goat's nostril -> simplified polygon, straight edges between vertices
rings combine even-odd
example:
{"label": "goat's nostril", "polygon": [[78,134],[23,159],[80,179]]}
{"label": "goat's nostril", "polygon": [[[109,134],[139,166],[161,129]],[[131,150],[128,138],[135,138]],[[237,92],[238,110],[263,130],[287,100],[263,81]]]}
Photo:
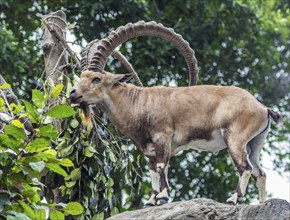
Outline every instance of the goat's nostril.
{"label": "goat's nostril", "polygon": [[70,93],[70,101],[73,103],[77,103],[81,101],[79,100],[83,97],[82,96],[78,96],[77,98],[77,93],[75,89],[72,89]]}
{"label": "goat's nostril", "polygon": [[72,89],[70,93],[71,96],[73,94],[77,91],[74,89]]}
{"label": "goat's nostril", "polygon": [[72,89],[70,93],[70,98],[71,100],[75,99],[76,94],[76,90],[74,89]]}

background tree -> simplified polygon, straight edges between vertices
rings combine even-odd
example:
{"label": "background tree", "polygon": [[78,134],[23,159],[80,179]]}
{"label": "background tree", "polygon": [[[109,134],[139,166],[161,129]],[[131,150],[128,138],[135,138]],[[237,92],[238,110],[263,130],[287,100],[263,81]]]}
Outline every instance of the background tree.
{"label": "background tree", "polygon": [[[40,1],[36,0],[31,2],[11,1],[0,1],[1,12],[0,16],[1,20],[0,41],[4,46],[0,48],[1,74],[12,86],[16,94],[30,98],[32,89],[37,85],[43,71],[43,59],[40,55],[41,47],[39,43],[40,33],[39,29],[41,16],[55,10],[62,9],[66,14],[69,22],[76,25],[71,31],[76,37],[76,43],[82,45],[96,38],[101,38],[105,36],[112,30],[129,22],[135,22],[139,20],[155,20],[173,28],[187,40],[195,51],[200,66],[199,84],[237,85],[248,90],[269,107],[282,113],[284,119],[284,123],[271,130],[265,149],[271,155],[275,155],[275,167],[282,172],[289,170],[290,110],[289,96],[290,68],[288,63],[290,52],[289,28],[290,20],[288,0],[276,1],[245,1],[240,0],[218,1],[213,0],[183,1],[176,0],[172,1],[155,0],[141,1],[134,0],[122,1],[75,1]],[[226,151],[219,152],[218,157],[209,153],[192,152],[183,152],[180,156],[172,158],[169,176],[175,201],[197,197],[207,197],[223,202],[231,192],[227,189],[233,189],[237,181],[237,175],[233,171],[234,167]],[[176,49],[171,44],[155,38],[138,38],[123,45],[120,49],[122,53],[126,55],[138,73],[144,85],[151,86],[161,84],[187,85],[187,72],[185,62]],[[131,188],[138,188],[138,182],[141,178],[136,175],[133,179],[131,187],[126,183],[127,177],[109,168],[111,178],[115,180],[124,179],[118,184],[112,185],[116,198],[120,198],[126,192],[131,191],[129,200],[133,204],[126,203],[125,208],[141,207],[142,195],[149,193],[150,186],[145,176],[140,192],[132,193]],[[111,125],[100,119],[110,131],[120,146],[128,146],[128,141],[123,142],[123,137],[114,130]],[[130,154],[134,158],[139,158],[142,168],[146,163],[145,159],[129,144]],[[125,72],[117,61],[111,61],[108,70],[116,72]],[[257,197],[256,190],[251,181],[246,199],[251,200]],[[93,175],[101,174],[97,163],[93,169]],[[82,199],[80,195],[70,199]],[[89,201],[90,206],[98,201]],[[116,206],[121,207],[120,199]],[[90,176],[88,171],[84,179]],[[101,210],[100,203],[97,212]],[[71,154],[76,154],[75,149]]]}

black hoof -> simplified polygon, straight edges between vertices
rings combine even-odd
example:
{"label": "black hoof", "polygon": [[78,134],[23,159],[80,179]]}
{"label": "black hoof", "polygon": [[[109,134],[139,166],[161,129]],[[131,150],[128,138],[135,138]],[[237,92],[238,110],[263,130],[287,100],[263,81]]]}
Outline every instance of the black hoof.
{"label": "black hoof", "polygon": [[151,203],[148,203],[144,205],[143,208],[148,208],[156,206],[155,205]]}
{"label": "black hoof", "polygon": [[237,203],[239,204],[243,203],[243,197],[238,197]]}
{"label": "black hoof", "polygon": [[161,197],[163,198],[156,198],[156,205],[158,206],[162,205],[166,203],[168,203],[168,201],[169,199],[165,197]]}
{"label": "black hoof", "polygon": [[226,204],[231,205],[236,205],[234,202],[230,201],[228,202],[226,202]]}

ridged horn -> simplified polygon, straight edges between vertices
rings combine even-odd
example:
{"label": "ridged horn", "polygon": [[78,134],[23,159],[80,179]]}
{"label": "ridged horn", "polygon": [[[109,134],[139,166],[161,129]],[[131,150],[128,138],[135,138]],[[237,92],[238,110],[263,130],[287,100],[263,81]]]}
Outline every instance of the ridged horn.
{"label": "ridged horn", "polygon": [[[92,60],[93,55],[94,57],[94,52],[96,51],[98,46],[99,46],[100,42],[98,39],[95,39],[87,44],[85,48],[83,50],[81,56],[81,70],[82,72],[89,69],[89,65]],[[120,61],[120,62],[125,68],[128,72],[132,74],[132,75],[135,80],[136,85],[141,86],[143,86],[136,72],[133,67],[126,58],[125,56],[124,56],[119,52],[115,50],[112,52],[112,56],[113,56]],[[103,71],[103,69],[95,68],[91,66],[90,69],[90,70],[95,71]]]}
{"label": "ridged horn", "polygon": [[[81,70],[82,72],[86,70],[88,70],[89,63],[90,63],[96,49],[98,45],[99,41],[100,40],[96,39],[87,44],[85,48],[82,50],[81,57],[81,62],[80,60],[81,66]],[[97,70],[92,70],[95,71]]]}
{"label": "ridged horn", "polygon": [[93,70],[97,70],[102,71],[104,68],[108,58],[115,48],[121,44],[133,38],[140,36],[152,36],[159,37],[168,41],[172,42],[175,46],[181,53],[185,59],[188,67],[189,73],[189,85],[196,85],[197,81],[198,68],[197,63],[194,52],[187,41],[183,39],[181,35],[176,33],[172,28],[166,28],[161,24],[154,21],[146,22],[140,21],[134,24],[130,23],[124,26],[121,26],[114,31],[110,33],[107,37],[99,41],[98,45],[95,51],[93,58],[88,67],[88,69]]}

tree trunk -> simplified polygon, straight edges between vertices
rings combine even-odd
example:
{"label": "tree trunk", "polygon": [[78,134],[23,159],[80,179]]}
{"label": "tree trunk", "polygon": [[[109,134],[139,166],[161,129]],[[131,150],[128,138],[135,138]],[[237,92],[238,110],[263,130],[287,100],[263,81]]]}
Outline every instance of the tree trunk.
{"label": "tree trunk", "polygon": [[[42,48],[43,48],[45,64],[46,78],[52,82],[54,86],[58,84],[62,84],[64,83],[62,75],[67,75],[66,67],[68,63],[68,56],[67,49],[64,42],[66,41],[66,34],[65,34],[67,27],[66,16],[63,11],[57,11],[47,15],[43,17],[42,21],[43,39],[43,43]],[[61,131],[61,120],[55,119],[53,123],[60,133]],[[56,99],[49,102],[49,107],[52,107],[60,103],[61,99]]]}
{"label": "tree trunk", "polygon": [[[66,67],[68,63],[68,57],[66,41],[66,36],[65,32],[67,28],[66,16],[64,12],[60,11],[56,11],[47,15],[43,17],[42,22],[43,38],[43,42],[42,46],[44,54],[46,77],[46,79],[53,83],[52,87],[58,84],[64,84],[63,75],[67,75]],[[59,203],[65,201],[61,195],[58,187],[54,189],[51,189],[53,193],[55,203]],[[54,119],[53,122],[54,125],[60,133],[62,130],[61,125],[62,119]],[[50,108],[61,103],[61,99],[55,99],[50,101],[48,104]]]}
{"label": "tree trunk", "polygon": [[54,84],[55,85],[63,82],[61,76],[67,74],[66,66],[68,63],[68,59],[67,50],[62,42],[66,40],[66,35],[65,33],[67,26],[65,13],[61,11],[57,11],[43,17],[42,21],[43,21],[42,27],[43,33],[43,43],[42,48],[43,48],[45,64],[46,76],[47,79],[51,79]]}

